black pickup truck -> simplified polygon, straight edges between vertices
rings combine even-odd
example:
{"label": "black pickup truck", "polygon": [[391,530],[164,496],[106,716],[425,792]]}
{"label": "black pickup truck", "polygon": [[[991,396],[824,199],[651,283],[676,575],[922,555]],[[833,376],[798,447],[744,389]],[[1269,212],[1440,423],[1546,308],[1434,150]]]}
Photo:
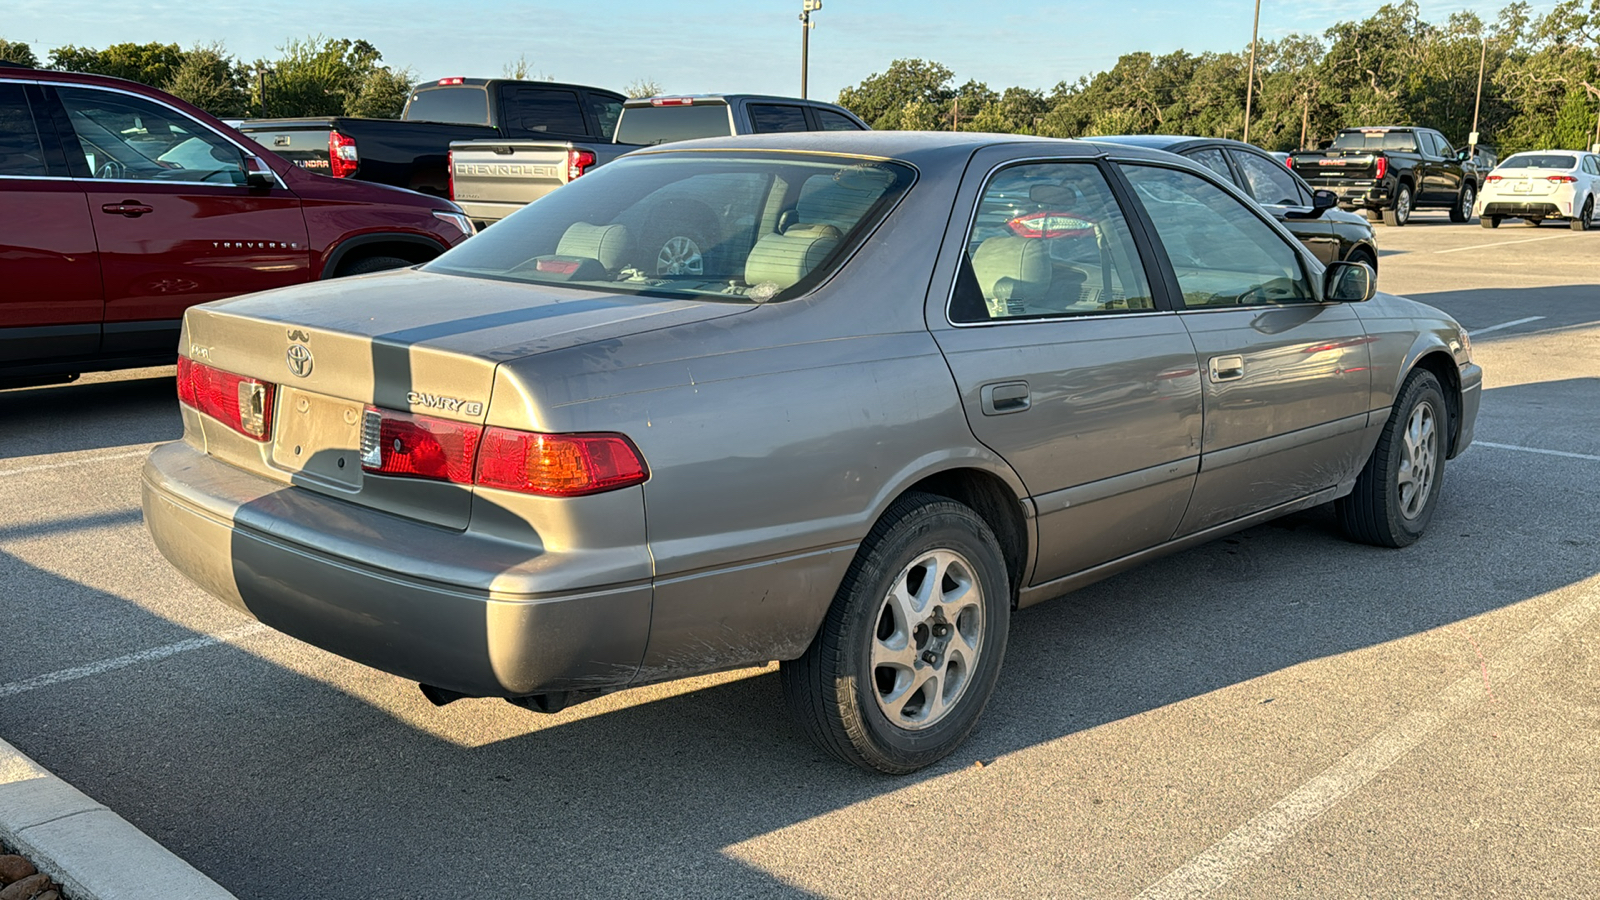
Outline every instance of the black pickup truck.
{"label": "black pickup truck", "polygon": [[594,87],[546,82],[452,77],[414,87],[399,120],[346,117],[320,117],[245,120],[237,130],[311,172],[387,184],[441,196],[449,196],[448,148],[452,141],[511,138],[568,141],[611,141],[625,98],[616,92]]}
{"label": "black pickup truck", "polygon": [[1469,223],[1482,176],[1466,151],[1456,151],[1440,132],[1426,128],[1387,126],[1343,129],[1326,149],[1294,151],[1287,163],[1313,187],[1335,191],[1343,208],[1365,210],[1370,220],[1380,218],[1388,226],[1404,226],[1414,209],[1431,208],[1449,209],[1451,222]]}

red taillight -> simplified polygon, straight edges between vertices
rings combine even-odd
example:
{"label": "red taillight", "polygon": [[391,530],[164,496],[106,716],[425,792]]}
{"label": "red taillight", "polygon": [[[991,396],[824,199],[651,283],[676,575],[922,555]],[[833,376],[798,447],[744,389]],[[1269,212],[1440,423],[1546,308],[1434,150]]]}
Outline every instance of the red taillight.
{"label": "red taillight", "polygon": [[1014,218],[1007,222],[1008,227],[1019,237],[1048,239],[1054,238],[1084,236],[1092,234],[1096,225],[1094,221],[1073,213],[1063,212],[1042,211]]}
{"label": "red taillight", "polygon": [[537,434],[490,426],[486,429],[478,463],[476,480],[479,485],[545,496],[570,497],[599,493],[644,482],[649,477],[644,463],[633,443],[620,434]]}
{"label": "red taillight", "polygon": [[583,175],[587,169],[595,164],[595,154],[587,150],[569,149],[568,154],[568,180],[574,180]]}
{"label": "red taillight", "polygon": [[1576,178],[1570,175],[1552,175],[1545,178],[1548,182],[1557,184],[1574,183]]}
{"label": "red taillight", "polygon": [[363,419],[361,458],[364,471],[377,474],[470,484],[550,497],[576,497],[630,486],[646,481],[649,473],[639,452],[628,438],[619,434],[544,434],[466,423],[367,407]]}
{"label": "red taillight", "polygon": [[1292,156],[1284,158],[1284,162],[1287,168],[1293,169],[1294,165]]}
{"label": "red taillight", "polygon": [[651,104],[656,107],[671,106],[689,106],[693,104],[693,99],[688,97],[656,97],[651,99]]}
{"label": "red taillight", "polygon": [[1376,179],[1381,180],[1385,177],[1387,170],[1387,159],[1383,157],[1376,158]]}
{"label": "red taillight", "polygon": [[1487,176],[1486,176],[1484,180],[1486,184],[1499,182],[1499,181],[1503,180],[1502,176],[1492,174]]}
{"label": "red taillight", "polygon": [[454,171],[453,150],[447,150],[447,195],[453,202],[455,199],[453,175]]}
{"label": "red taillight", "polygon": [[464,84],[464,77],[446,77],[438,80],[437,85],[460,85]]}
{"label": "red taillight", "polygon": [[359,165],[359,157],[355,140],[333,129],[329,134],[330,173],[334,177],[349,177],[354,175]]}
{"label": "red taillight", "polygon": [[362,438],[362,466],[365,471],[394,476],[421,478],[465,484],[471,483],[475,457],[483,429],[477,425],[368,407],[364,414]]}
{"label": "red taillight", "polygon": [[179,357],[177,371],[177,387],[180,402],[257,441],[266,441],[271,432],[271,419],[275,385],[222,371],[184,357]]}

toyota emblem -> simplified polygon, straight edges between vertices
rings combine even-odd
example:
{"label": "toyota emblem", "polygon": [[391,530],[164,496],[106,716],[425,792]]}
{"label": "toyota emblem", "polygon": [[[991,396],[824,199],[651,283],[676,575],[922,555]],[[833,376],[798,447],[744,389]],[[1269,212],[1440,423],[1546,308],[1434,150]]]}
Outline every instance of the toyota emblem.
{"label": "toyota emblem", "polygon": [[292,374],[299,377],[307,377],[313,369],[313,358],[310,349],[302,344],[295,343],[290,345],[286,352],[286,359],[287,365]]}

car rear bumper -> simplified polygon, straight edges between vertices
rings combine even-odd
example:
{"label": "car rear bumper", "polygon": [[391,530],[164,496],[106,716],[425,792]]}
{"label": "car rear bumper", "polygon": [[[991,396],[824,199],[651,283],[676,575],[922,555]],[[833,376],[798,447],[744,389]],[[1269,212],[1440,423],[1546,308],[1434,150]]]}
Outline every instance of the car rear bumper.
{"label": "car rear bumper", "polygon": [[1570,214],[1563,211],[1560,205],[1554,202],[1507,201],[1496,200],[1484,202],[1480,216],[1505,216],[1527,218],[1564,218]]}
{"label": "car rear bumper", "polygon": [[[561,690],[602,690],[626,686],[638,671],[649,629],[651,589],[648,579],[600,588],[540,591],[561,582],[559,554],[490,537],[432,527],[264,479],[217,461],[182,442],[158,447],[147,460],[142,476],[143,514],[155,544],[179,571],[221,600],[273,628],[331,652],[393,674],[470,696],[524,696]],[[327,539],[306,540],[310,528]]]}
{"label": "car rear bumper", "polygon": [[1370,182],[1356,183],[1326,179],[1308,179],[1308,183],[1314,188],[1329,190],[1337,195],[1339,207],[1346,209],[1382,209],[1390,205],[1392,198],[1389,191],[1385,185]]}

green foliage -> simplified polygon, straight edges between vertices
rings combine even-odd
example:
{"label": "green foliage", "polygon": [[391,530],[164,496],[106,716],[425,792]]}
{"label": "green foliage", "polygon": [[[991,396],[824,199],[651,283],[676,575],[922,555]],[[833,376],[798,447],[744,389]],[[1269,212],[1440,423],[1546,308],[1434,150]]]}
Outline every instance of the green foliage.
{"label": "green foliage", "polygon": [[12,42],[0,37],[0,61],[10,62],[30,66],[37,67],[39,62],[30,45],[24,42]]}
{"label": "green foliage", "polygon": [[411,86],[415,80],[414,75],[409,69],[397,71],[384,67],[376,67],[367,73],[354,97],[347,102],[345,110],[348,115],[361,117],[384,118],[398,118],[410,94]]}
{"label": "green foliage", "polygon": [[195,48],[187,53],[169,81],[160,86],[166,91],[219,117],[236,117],[245,115],[248,107],[247,73],[218,45]]}
{"label": "green foliage", "polygon": [[[273,116],[334,116],[352,114],[372,75],[380,70],[381,53],[365,40],[331,39],[319,35],[300,40],[292,40],[279,49],[283,56],[269,65],[265,103],[266,114]],[[263,105],[258,83],[251,104],[259,110]],[[376,94],[369,93],[367,102],[375,102],[386,86],[378,85]]]}
{"label": "green foliage", "polygon": [[[1483,140],[1504,154],[1533,147],[1583,148],[1594,142],[1600,107],[1600,0],[1561,0],[1547,15],[1535,17],[1528,2],[1512,2],[1490,23],[1467,11],[1451,14],[1442,24],[1424,21],[1417,0],[1386,4],[1364,20],[1339,22],[1320,36],[1293,34],[1257,45],[1254,85],[1246,85],[1250,47],[1235,53],[1126,53],[1108,70],[1042,91],[1013,87],[997,92],[974,81],[955,87],[956,73],[936,62],[907,58],[841,92],[838,101],[878,129],[982,130],[1076,137],[1102,134],[1161,133],[1242,138],[1247,91],[1250,95],[1250,140],[1269,149],[1284,150],[1325,144],[1340,128],[1361,125],[1416,125],[1437,128],[1458,146],[1466,143],[1475,119]],[[1480,63],[1483,75],[1482,96],[1478,96]]]}
{"label": "green foliage", "polygon": [[102,51],[70,45],[50,50],[51,69],[117,77],[155,86],[164,85],[172,79],[183,62],[185,54],[177,44],[161,44],[152,42],[145,44],[124,43],[111,45]]}
{"label": "green foliage", "polygon": [[664,91],[661,85],[653,79],[643,78],[636,78],[624,88],[623,93],[630,98],[643,98],[661,95]]}

